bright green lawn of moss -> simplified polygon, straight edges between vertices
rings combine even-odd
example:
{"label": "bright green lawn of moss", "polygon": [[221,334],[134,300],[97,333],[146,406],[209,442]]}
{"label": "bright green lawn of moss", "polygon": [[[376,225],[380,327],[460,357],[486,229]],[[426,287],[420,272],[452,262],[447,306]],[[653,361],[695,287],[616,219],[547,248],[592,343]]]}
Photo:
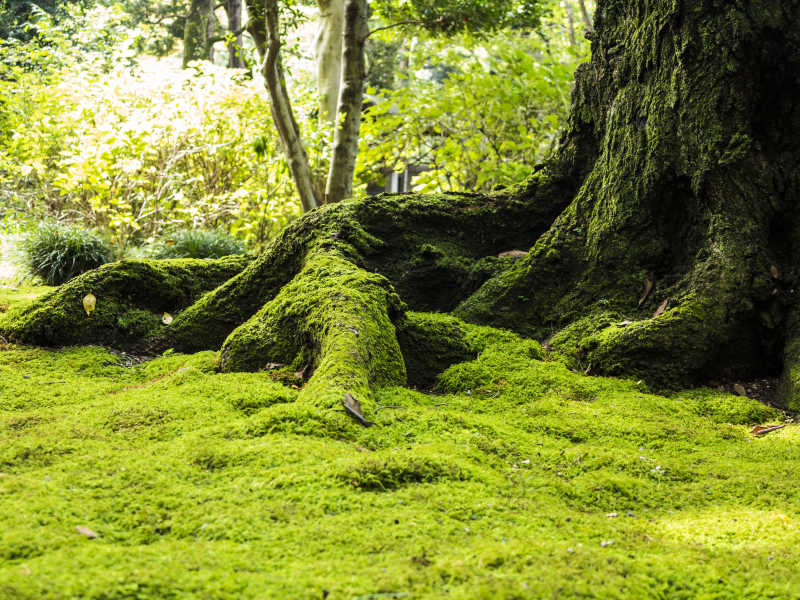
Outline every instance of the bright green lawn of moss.
{"label": "bright green lawn of moss", "polygon": [[[800,432],[794,424],[758,440],[746,433],[750,424],[779,421],[781,416],[752,400],[699,389],[667,398],[648,394],[633,382],[578,376],[560,364],[535,361],[528,350],[495,344],[471,362],[453,366],[439,378],[436,395],[395,388],[380,390],[375,399],[386,408],[370,416],[379,426],[332,429],[310,409],[295,406],[297,391],[269,380],[266,374],[217,374],[215,353],[167,356],[136,366],[102,348],[86,347],[58,351],[0,345],[0,598],[162,599],[181,598],[385,598],[800,598]],[[91,540],[77,533],[76,526],[88,527],[100,536]]]}
{"label": "bright green lawn of moss", "polygon": [[35,287],[17,287],[4,285],[0,285],[0,312],[4,312],[13,304],[31,300],[45,293],[55,288],[45,286]]}

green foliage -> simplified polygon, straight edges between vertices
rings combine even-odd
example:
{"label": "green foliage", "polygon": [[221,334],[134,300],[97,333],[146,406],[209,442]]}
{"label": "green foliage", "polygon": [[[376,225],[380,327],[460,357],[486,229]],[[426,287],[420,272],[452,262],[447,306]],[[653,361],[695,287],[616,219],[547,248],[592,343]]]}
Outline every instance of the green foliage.
{"label": "green foliage", "polygon": [[[0,88],[0,199],[20,203],[46,215],[88,222],[106,232],[121,250],[154,236],[166,225],[230,230],[236,236],[258,246],[300,212],[276,133],[267,127],[269,109],[262,86],[233,71],[202,63],[183,71],[172,61],[141,57],[133,69],[121,59],[132,54],[136,41],[125,29],[111,50],[93,44],[74,46],[56,30],[46,32],[50,43],[35,50],[11,42],[3,46]],[[97,10],[88,15],[84,35],[88,41],[95,39],[94,32],[115,24],[120,15],[109,10]],[[252,148],[255,139],[261,139],[258,153]],[[13,66],[24,61],[32,67]]]}
{"label": "green foliage", "polygon": [[95,232],[76,226],[71,226],[52,223],[43,223],[22,239],[21,248],[24,268],[32,275],[41,279],[47,285],[59,285],[78,275],[108,262],[112,256],[112,251],[108,243]]}
{"label": "green foliage", "polygon": [[382,171],[376,165],[402,172],[408,165],[424,166],[427,170],[414,179],[414,191],[459,191],[486,192],[523,181],[531,174],[535,165],[548,155],[566,119],[569,106],[569,89],[575,68],[588,54],[588,44],[584,41],[575,47],[571,45],[563,13],[556,11],[543,21],[541,36],[518,31],[505,31],[481,38],[466,34],[445,40],[430,39],[419,44],[408,54],[409,68],[401,84],[396,90],[370,90],[377,101],[369,110],[362,126],[362,140],[356,177],[362,182],[378,181]]}
{"label": "green foliage", "polygon": [[149,254],[154,258],[221,258],[225,256],[245,253],[245,246],[241,241],[222,231],[210,230],[180,230],[171,234],[164,235],[157,239],[149,249]]}
{"label": "green foliage", "polygon": [[532,28],[537,27],[542,10],[542,0],[380,0],[376,3],[379,14],[390,23],[406,20],[418,24],[432,32],[451,34],[467,30],[482,32],[500,29],[513,26],[517,27]]}

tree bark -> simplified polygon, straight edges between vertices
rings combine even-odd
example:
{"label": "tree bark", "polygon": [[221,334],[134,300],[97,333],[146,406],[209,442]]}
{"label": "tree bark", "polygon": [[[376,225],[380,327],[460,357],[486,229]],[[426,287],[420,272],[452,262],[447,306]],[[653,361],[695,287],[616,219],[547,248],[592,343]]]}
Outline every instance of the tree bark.
{"label": "tree bark", "polygon": [[311,211],[319,206],[312,175],[299,127],[293,113],[282,66],[280,52],[281,45],[279,13],[277,0],[267,0],[261,7],[256,0],[248,0],[248,9],[250,13],[250,25],[249,30],[255,41],[263,62],[261,69],[270,98],[270,107],[273,120],[283,145],[289,168],[305,212]]}
{"label": "tree bark", "polygon": [[325,196],[326,203],[334,203],[351,197],[353,189],[353,177],[358,149],[365,74],[365,43],[367,32],[367,7],[366,0],[347,0],[345,4],[345,14],[341,86],[337,109],[337,123],[335,128],[332,155]]}
{"label": "tree bark", "polygon": [[319,96],[319,119],[320,123],[331,127],[335,127],[337,110],[342,74],[342,61],[344,26],[344,0],[318,0],[319,14],[319,23],[315,44],[317,75],[317,84]]}
{"label": "tree bark", "polygon": [[[133,336],[118,333],[119,323],[138,323],[139,339],[147,338],[150,350],[220,348],[222,369],[259,369],[270,363],[285,363],[311,377],[301,392],[296,417],[342,419],[339,404],[345,392],[354,392],[368,414],[373,386],[431,382],[447,364],[478,352],[469,323],[505,328],[546,342],[553,356],[592,374],[633,375],[658,388],[675,388],[727,378],[781,377],[782,402],[800,411],[800,209],[800,103],[800,4],[786,0],[763,0],[745,5],[704,0],[688,3],[660,0],[636,4],[608,0],[598,4],[590,63],[578,69],[569,123],[554,154],[523,187],[498,195],[387,196],[326,206],[293,223],[245,270],[206,294],[166,292],[184,289],[190,279],[131,273],[125,263],[109,265],[71,281],[29,307],[0,316],[0,334],[9,339],[50,346],[73,343],[70,331],[124,348]],[[93,289],[110,290],[112,303],[99,294],[95,321],[81,312],[80,297]],[[113,290],[165,288],[164,302]],[[168,328],[152,316],[169,308],[177,317]],[[454,318],[414,313],[408,310],[454,313]]]}
{"label": "tree bark", "polygon": [[245,68],[245,62],[243,56],[242,19],[242,0],[226,0],[225,8],[228,19],[228,29],[234,40],[227,43],[228,53],[228,68]]}
{"label": "tree bark", "polygon": [[573,9],[570,0],[566,0],[565,3],[567,13],[568,27],[568,33],[571,47],[576,48],[575,26],[574,22]]}
{"label": "tree bark", "polygon": [[[191,0],[184,30],[184,43],[182,63],[184,68],[193,60],[208,60],[210,51],[209,40],[213,33],[213,24],[210,18],[213,11],[212,0]],[[208,34],[210,26],[212,33]]]}

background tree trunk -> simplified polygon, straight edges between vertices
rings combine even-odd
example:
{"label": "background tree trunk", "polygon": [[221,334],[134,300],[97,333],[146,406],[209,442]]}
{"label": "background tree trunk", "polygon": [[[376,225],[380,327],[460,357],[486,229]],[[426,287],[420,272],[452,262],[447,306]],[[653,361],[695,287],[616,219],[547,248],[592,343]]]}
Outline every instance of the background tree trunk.
{"label": "background tree trunk", "polygon": [[290,98],[286,86],[280,55],[281,46],[279,12],[277,0],[268,0],[262,4],[256,0],[248,0],[248,10],[250,14],[250,24],[248,29],[253,37],[263,62],[261,70],[269,93],[272,118],[281,139],[291,174],[300,198],[303,210],[307,212],[319,206],[320,202],[316,195],[313,179],[308,159],[297,122],[292,111]]}
{"label": "background tree trunk", "polygon": [[592,20],[587,9],[586,5],[585,0],[578,0],[581,12],[585,27],[587,32],[593,32]]}
{"label": "background tree trunk", "polygon": [[325,196],[326,203],[338,202],[352,196],[354,168],[358,150],[365,72],[365,44],[367,33],[367,7],[366,0],[347,0],[345,7],[345,15],[341,85],[337,109],[337,123],[335,128],[332,155]]}
{"label": "background tree trunk", "polygon": [[[191,0],[184,30],[183,67],[185,68],[191,60],[209,60],[209,38],[213,33],[213,25],[210,19],[213,9],[212,0]],[[211,26],[211,34],[208,33]]]}
{"label": "background tree trunk", "polygon": [[319,22],[315,45],[317,76],[317,83],[319,95],[319,119],[321,124],[333,127],[335,123],[342,75],[342,60],[344,25],[344,0],[318,0],[319,14]]}
{"label": "background tree trunk", "polygon": [[242,0],[226,0],[225,8],[228,19],[228,28],[233,40],[227,44],[228,50],[228,68],[242,68],[246,67],[243,55],[242,20]]}

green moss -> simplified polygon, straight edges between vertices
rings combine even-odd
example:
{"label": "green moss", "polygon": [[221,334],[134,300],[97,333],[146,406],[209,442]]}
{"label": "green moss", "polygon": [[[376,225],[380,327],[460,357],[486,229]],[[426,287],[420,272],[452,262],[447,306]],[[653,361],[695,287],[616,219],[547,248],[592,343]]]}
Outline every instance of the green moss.
{"label": "green moss", "polygon": [[624,320],[620,313],[610,312],[612,313],[603,313],[587,316],[577,320],[559,331],[548,340],[548,345],[554,350],[553,358],[562,361],[569,367],[575,369],[580,368],[587,369],[585,362],[586,358],[584,348],[586,340],[603,329],[620,323]]}
{"label": "green moss", "polygon": [[[777,415],[747,399],[704,389],[665,397],[648,394],[632,382],[578,375],[556,362],[541,362],[534,346],[512,340],[488,344],[467,364],[451,366],[441,380],[448,393],[435,396],[398,387],[375,389],[372,428],[361,428],[342,412],[332,413],[293,399],[297,391],[275,384],[263,373],[217,373],[215,353],[171,354],[137,365],[102,348],[73,348],[57,352],[8,346],[0,351],[0,495],[0,595],[16,598],[252,598],[275,597],[353,597],[393,593],[422,598],[504,598],[542,596],[611,598],[648,597],[655,587],[667,595],[728,598],[792,597],[797,586],[799,498],[792,477],[800,438],[795,424],[759,439],[746,433],[753,420],[774,423]],[[81,524],[100,536],[89,541],[74,529]],[[258,397],[277,402],[260,408]]]}
{"label": "green moss", "polygon": [[424,454],[421,447],[412,452],[389,452],[371,453],[355,460],[350,460],[338,468],[336,476],[347,485],[363,490],[385,491],[397,488],[404,485],[416,483],[429,483],[444,480],[460,481],[468,478],[468,473],[446,454],[440,455],[426,448]]}
{"label": "green moss", "polygon": [[700,389],[681,391],[678,396],[689,405],[690,409],[698,415],[706,417],[717,423],[730,423],[738,425],[753,425],[763,423],[772,419],[781,417],[778,411],[755,400],[744,396],[732,395],[712,389],[700,388]]}
{"label": "green moss", "polygon": [[543,359],[543,351],[537,342],[524,339],[512,332],[485,326],[478,326],[466,323],[448,314],[436,313],[412,313],[406,313],[406,317],[398,326],[398,340],[402,349],[410,384],[423,388],[432,388],[438,375],[451,365],[471,359],[488,347],[495,345],[515,345],[521,353],[533,358]]}
{"label": "green moss", "polygon": [[7,311],[11,306],[16,304],[27,303],[48,292],[53,291],[52,287],[41,286],[37,287],[13,287],[4,285],[0,285],[0,313]]}
{"label": "green moss", "polygon": [[[160,332],[161,315],[166,312],[174,314],[188,306],[203,294],[238,273],[251,260],[243,256],[215,260],[166,260],[160,261],[134,260],[111,263],[84,274],[40,297],[30,304],[13,308],[0,317],[0,333],[9,339],[30,344],[57,346],[85,343],[100,343],[121,348],[142,350],[147,348]],[[90,314],[85,313],[82,300],[89,292],[97,298],[96,309]]]}
{"label": "green moss", "polygon": [[381,276],[369,273],[331,252],[317,252],[309,257],[303,270],[252,318],[233,332],[226,341],[221,352],[221,369],[234,371],[263,369],[269,363],[281,363],[313,373],[300,395],[300,401],[309,402],[319,407],[334,407],[338,410],[346,392],[352,393],[367,407],[371,397],[371,386],[405,383],[405,369],[391,318],[399,318],[404,307],[388,282]]}

